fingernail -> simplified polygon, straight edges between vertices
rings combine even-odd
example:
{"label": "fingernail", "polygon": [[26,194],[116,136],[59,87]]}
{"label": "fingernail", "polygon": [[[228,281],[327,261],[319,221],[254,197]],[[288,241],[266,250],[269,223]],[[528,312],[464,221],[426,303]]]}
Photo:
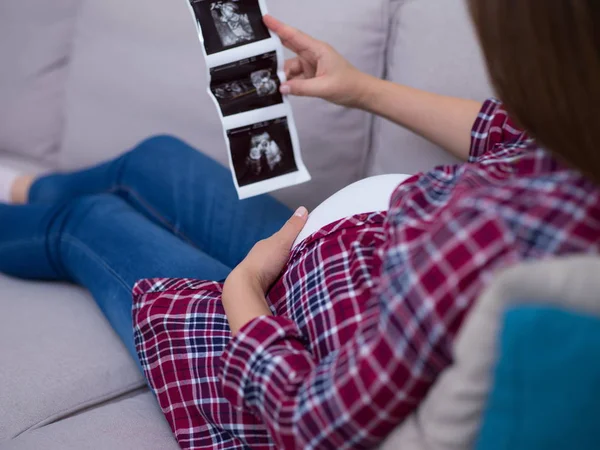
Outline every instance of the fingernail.
{"label": "fingernail", "polygon": [[282,85],[280,90],[283,95],[289,95],[291,93],[291,89],[290,86],[286,85]]}
{"label": "fingernail", "polygon": [[301,218],[305,217],[308,213],[308,210],[304,207],[299,207],[294,214],[296,216]]}

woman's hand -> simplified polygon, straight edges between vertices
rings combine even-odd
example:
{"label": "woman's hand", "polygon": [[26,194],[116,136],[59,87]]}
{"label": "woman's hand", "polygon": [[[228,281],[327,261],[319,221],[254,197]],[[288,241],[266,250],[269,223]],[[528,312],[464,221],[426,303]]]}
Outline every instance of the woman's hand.
{"label": "woman's hand", "polygon": [[287,25],[268,15],[263,18],[266,26],[279,36],[284,46],[295,52],[298,56],[285,62],[285,70],[288,81],[282,85],[281,93],[299,96],[305,96],[318,97],[343,106],[352,107],[361,107],[363,100],[372,77],[359,71],[327,43],[315,39],[298,30]]}
{"label": "woman's hand", "polygon": [[283,228],[271,237],[257,243],[244,260],[231,272],[224,285],[222,299],[233,336],[247,323],[259,316],[272,315],[264,295],[280,274],[288,260],[292,245],[304,227],[308,218],[308,211],[304,208],[299,208],[291,219],[285,224]]}

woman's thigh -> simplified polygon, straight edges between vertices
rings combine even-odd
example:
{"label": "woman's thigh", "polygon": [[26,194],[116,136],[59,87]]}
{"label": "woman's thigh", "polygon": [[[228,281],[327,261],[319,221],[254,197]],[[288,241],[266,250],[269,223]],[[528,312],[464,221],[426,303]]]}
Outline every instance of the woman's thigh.
{"label": "woman's thigh", "polygon": [[189,245],[141,215],[120,198],[110,195],[99,195],[79,198],[57,206],[37,205],[13,206],[0,205],[0,272],[23,278],[74,282],[87,288],[92,294],[97,304],[135,358],[136,354],[133,340],[132,315],[132,289],[138,280],[148,278],[192,278],[220,281],[226,278],[230,271],[229,267]]}

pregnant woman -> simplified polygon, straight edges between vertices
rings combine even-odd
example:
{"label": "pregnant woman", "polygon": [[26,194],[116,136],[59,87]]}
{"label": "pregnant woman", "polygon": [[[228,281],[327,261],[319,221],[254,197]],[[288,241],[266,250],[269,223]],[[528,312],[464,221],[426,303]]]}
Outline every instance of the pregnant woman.
{"label": "pregnant woman", "polygon": [[416,409],[441,372],[452,362],[452,343],[472,305],[498,271],[521,261],[578,253],[598,253],[600,240],[600,82],[600,9],[596,0],[542,2],[536,1],[470,0],[493,81],[505,105],[495,100],[479,103],[435,95],[379,80],[359,72],[330,47],[267,16],[265,22],[297,56],[286,65],[290,81],[281,88],[285,94],[314,96],[384,116],[441,145],[465,161],[406,179],[390,176],[366,180],[339,193],[310,215],[301,207],[295,214],[268,196],[238,202],[228,171],[172,137],[153,138],[116,160],[81,172],[32,178],[2,171],[0,184],[13,204],[0,204],[0,271],[27,279],[68,280],[87,287],[144,372],[182,448],[207,449],[258,448],[336,449],[373,447]]}

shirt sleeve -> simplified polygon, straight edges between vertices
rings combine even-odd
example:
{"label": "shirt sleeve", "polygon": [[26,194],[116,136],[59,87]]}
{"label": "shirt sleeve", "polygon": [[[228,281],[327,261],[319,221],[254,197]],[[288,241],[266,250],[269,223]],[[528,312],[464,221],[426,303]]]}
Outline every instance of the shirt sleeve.
{"label": "shirt sleeve", "polygon": [[469,162],[477,162],[483,157],[501,148],[499,144],[517,144],[530,138],[523,130],[519,128],[511,118],[500,101],[493,99],[489,99],[484,103],[473,127],[472,134]]}
{"label": "shirt sleeve", "polygon": [[224,396],[237,408],[247,408],[262,418],[278,448],[292,449],[329,448],[343,449],[370,448],[379,443],[417,407],[439,375],[451,362],[451,343],[466,313],[483,288],[484,284],[499,267],[516,262],[518,258],[512,236],[494,214],[466,206],[459,213],[447,211],[421,228],[397,229],[386,249],[383,272],[376,293],[378,308],[366,321],[360,332],[337,352],[318,362],[307,349],[300,332],[292,321],[279,317],[261,317],[246,325],[229,344],[221,359]]}

